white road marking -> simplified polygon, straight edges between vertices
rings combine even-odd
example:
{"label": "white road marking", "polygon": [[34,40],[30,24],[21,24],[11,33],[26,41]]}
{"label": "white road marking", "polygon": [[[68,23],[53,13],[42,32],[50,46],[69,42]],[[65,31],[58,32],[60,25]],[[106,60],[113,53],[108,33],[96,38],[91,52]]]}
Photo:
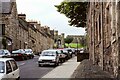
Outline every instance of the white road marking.
{"label": "white road marking", "polygon": [[26,63],[22,63],[18,66],[21,66],[25,64]]}

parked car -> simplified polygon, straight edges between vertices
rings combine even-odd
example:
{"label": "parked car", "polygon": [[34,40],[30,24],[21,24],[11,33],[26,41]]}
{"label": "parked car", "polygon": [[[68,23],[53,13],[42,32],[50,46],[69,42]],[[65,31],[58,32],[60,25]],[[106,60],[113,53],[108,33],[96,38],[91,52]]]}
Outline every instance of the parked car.
{"label": "parked car", "polygon": [[1,58],[6,57],[10,58],[11,56],[11,54],[8,50],[4,49],[0,49],[0,57],[3,57]]}
{"label": "parked car", "polygon": [[73,48],[71,48],[72,52],[72,54],[76,55],[75,54],[75,49]]}
{"label": "parked car", "polygon": [[27,60],[28,59],[27,54],[26,55],[24,49],[17,49],[19,50],[12,51],[12,58],[14,58],[16,60]]}
{"label": "parked car", "polygon": [[42,51],[42,52],[38,60],[38,66],[45,65],[55,65],[55,66],[59,65],[59,56],[57,50],[46,50]]}
{"label": "parked car", "polygon": [[72,58],[73,52],[71,48],[63,48],[69,52],[67,53],[71,56],[69,57]]}
{"label": "parked car", "polygon": [[67,49],[63,48],[63,50],[62,48],[63,52],[66,56],[66,60],[70,59],[71,57],[71,56]]}
{"label": "parked car", "polygon": [[29,59],[30,59],[34,58],[34,55],[32,49],[24,49],[25,51],[25,53]]}
{"label": "parked car", "polygon": [[61,49],[55,49],[58,51],[59,57],[60,62],[65,62],[66,60],[67,55],[63,53],[63,50]]}
{"label": "parked car", "polygon": [[14,79],[19,79],[20,78],[19,69],[17,65],[17,64],[13,58],[0,58],[0,80],[4,79],[2,80],[7,79],[5,80],[9,79],[7,80],[11,79],[9,80]]}

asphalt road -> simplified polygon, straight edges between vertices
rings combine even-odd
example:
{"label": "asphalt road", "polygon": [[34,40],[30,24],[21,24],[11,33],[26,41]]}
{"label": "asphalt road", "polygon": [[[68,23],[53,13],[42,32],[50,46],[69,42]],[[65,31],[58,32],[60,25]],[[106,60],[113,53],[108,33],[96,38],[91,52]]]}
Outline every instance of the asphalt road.
{"label": "asphalt road", "polygon": [[20,69],[20,80],[25,79],[31,79],[34,80],[32,79],[36,80],[42,77],[49,72],[55,68],[54,66],[48,66],[38,67],[38,62],[37,64],[38,59],[38,55],[37,57],[36,55],[34,59],[31,59],[23,61],[17,61],[17,63]]}

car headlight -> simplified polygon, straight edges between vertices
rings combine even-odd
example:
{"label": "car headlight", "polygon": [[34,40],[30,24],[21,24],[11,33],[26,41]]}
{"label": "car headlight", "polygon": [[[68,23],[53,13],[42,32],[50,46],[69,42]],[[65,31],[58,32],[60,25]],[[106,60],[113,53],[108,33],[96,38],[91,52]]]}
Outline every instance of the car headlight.
{"label": "car headlight", "polygon": [[54,61],[56,61],[56,59],[51,60]]}
{"label": "car headlight", "polygon": [[38,61],[42,61],[40,58]]}

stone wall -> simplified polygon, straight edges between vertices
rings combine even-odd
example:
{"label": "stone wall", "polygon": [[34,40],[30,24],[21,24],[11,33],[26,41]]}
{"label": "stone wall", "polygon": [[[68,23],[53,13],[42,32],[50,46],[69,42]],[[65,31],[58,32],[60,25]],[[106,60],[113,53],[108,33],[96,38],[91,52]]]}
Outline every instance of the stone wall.
{"label": "stone wall", "polygon": [[89,50],[90,54],[90,58],[93,62],[95,64],[99,65],[101,68],[102,69],[109,72],[110,73],[116,75],[114,76],[118,76],[118,68],[119,62],[118,64],[119,58],[119,39],[118,35],[120,31],[117,31],[120,29],[118,23],[117,17],[119,13],[117,12],[118,8],[117,10],[117,4],[114,2],[91,2],[89,5],[89,9],[87,19],[88,17],[87,24],[88,41]]}
{"label": "stone wall", "polygon": [[18,25],[18,21],[17,12],[16,3],[15,2],[11,2],[11,9],[10,13],[4,14],[2,14],[2,17],[0,21],[2,21],[2,24],[6,25],[5,26],[5,33],[2,37],[6,39],[6,41],[9,41],[7,42],[11,41],[11,45],[8,45],[8,42],[7,45],[6,47],[9,48],[7,49],[11,51],[11,50],[16,48],[17,47],[16,43],[17,43],[16,39],[17,41],[17,35],[16,35],[18,28],[17,30]]}

